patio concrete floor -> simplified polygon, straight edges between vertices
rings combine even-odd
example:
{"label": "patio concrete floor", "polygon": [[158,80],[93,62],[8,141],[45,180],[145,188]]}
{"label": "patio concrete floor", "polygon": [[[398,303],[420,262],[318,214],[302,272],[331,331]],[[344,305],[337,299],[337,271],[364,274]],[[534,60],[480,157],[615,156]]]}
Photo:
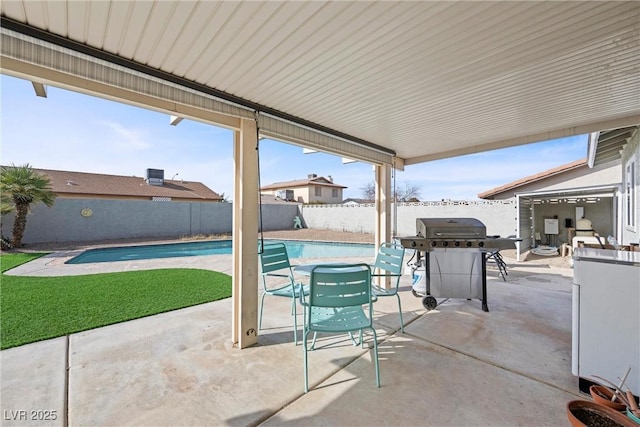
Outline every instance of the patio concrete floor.
{"label": "patio concrete floor", "polygon": [[[565,403],[575,399],[591,399],[578,391],[577,379],[571,373],[571,287],[573,270],[509,260],[508,282],[503,282],[495,268],[488,268],[488,313],[482,311],[480,300],[444,299],[436,309],[428,312],[410,291],[410,276],[404,276],[400,285],[406,333],[400,333],[396,299],[383,297],[375,306],[375,323],[379,341],[381,388],[376,388],[371,350],[353,346],[347,336],[323,337],[309,355],[310,393],[303,393],[303,351],[301,343],[294,346],[289,302],[280,298],[266,297],[263,325],[258,345],[241,351],[231,346],[231,299],[218,301],[10,349],[0,352],[3,426],[52,425],[135,426],[308,425],[357,426],[567,426]],[[174,261],[183,267],[206,268],[230,273],[231,257],[226,255],[71,266],[61,263],[69,254],[58,253],[12,270],[12,274],[60,275],[173,266]],[[55,420],[37,420],[50,414],[55,411]],[[297,263],[317,261],[305,259]]]}

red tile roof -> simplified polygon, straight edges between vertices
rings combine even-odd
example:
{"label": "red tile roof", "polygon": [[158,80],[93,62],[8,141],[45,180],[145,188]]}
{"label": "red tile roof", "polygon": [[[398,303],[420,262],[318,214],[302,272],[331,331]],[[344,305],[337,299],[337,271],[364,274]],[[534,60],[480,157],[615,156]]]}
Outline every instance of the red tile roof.
{"label": "red tile roof", "polygon": [[544,179],[559,174],[563,173],[582,167],[587,167],[587,159],[582,159],[532,175],[514,181],[478,194],[478,198],[485,199],[498,194]]}
{"label": "red tile roof", "polygon": [[150,200],[154,197],[165,197],[173,200],[196,201],[221,201],[222,197],[200,182],[191,182],[175,180],[164,180],[164,186],[149,185],[143,177],[110,175],[79,172],[38,169],[33,169],[38,172],[49,177],[52,190],[60,197],[121,198],[146,199]]}

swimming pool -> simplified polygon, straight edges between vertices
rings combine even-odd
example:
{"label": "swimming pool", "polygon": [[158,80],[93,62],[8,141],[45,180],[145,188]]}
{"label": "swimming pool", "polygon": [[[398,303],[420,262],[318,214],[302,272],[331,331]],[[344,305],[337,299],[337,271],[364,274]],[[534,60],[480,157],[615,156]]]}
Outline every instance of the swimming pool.
{"label": "swimming pool", "polygon": [[[67,264],[77,264],[136,260],[207,255],[220,255],[232,253],[232,240],[219,240],[217,241],[206,241],[151,245],[129,246],[108,248],[90,249],[65,262]],[[364,244],[348,243],[277,240],[265,239],[265,243],[281,242],[286,244],[288,254],[290,258],[352,257],[374,257],[374,244]]]}

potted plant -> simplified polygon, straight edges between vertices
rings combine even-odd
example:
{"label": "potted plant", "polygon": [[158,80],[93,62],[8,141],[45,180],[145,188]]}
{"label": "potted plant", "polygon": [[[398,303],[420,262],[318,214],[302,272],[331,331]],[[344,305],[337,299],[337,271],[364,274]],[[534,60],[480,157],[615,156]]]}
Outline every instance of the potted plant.
{"label": "potted plant", "polygon": [[[628,419],[633,420],[633,424],[637,427],[637,424],[640,424],[640,408],[631,390],[627,387],[626,391],[621,390],[626,374],[619,386],[603,378],[596,376],[594,376],[613,388],[609,388],[602,385],[596,386],[592,386],[590,389],[594,401],[612,408],[621,410],[626,412]],[[598,394],[608,396],[608,400],[600,396],[594,396],[594,391]],[[620,402],[625,408],[619,409],[618,402]],[[628,376],[629,371],[627,371]]]}
{"label": "potted plant", "polygon": [[570,422],[573,427],[638,427],[632,419],[621,413],[611,408],[594,402],[582,400],[574,400],[567,403],[567,416]]}
{"label": "potted plant", "polygon": [[589,390],[594,402],[606,406],[610,407],[617,411],[625,411],[627,408],[627,404],[623,400],[620,393],[615,393],[613,389],[610,388],[603,385],[592,385]]}

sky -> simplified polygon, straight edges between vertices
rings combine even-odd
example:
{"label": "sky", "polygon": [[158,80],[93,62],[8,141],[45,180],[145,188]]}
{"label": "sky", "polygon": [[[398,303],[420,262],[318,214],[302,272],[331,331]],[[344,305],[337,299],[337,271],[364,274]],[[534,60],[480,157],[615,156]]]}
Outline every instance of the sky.
{"label": "sky", "polygon": [[[29,81],[3,75],[0,79],[1,165],[29,165],[35,168],[144,177],[148,168],[164,170],[165,178],[202,182],[214,191],[232,200],[233,188],[233,131],[185,119],[177,126],[169,126],[169,115],[49,86],[46,98],[37,97]],[[444,200],[477,200],[477,194],[518,179],[587,157],[587,134],[572,137],[411,165],[395,174],[396,185],[401,188],[407,185],[419,188],[421,201]],[[362,187],[374,180],[372,165],[360,162],[343,164],[341,157],[323,153],[304,154],[301,147],[265,139],[260,141],[260,182],[262,186],[278,182],[302,179],[313,173],[325,177],[331,175],[335,183],[346,186],[344,198],[364,198]]]}

